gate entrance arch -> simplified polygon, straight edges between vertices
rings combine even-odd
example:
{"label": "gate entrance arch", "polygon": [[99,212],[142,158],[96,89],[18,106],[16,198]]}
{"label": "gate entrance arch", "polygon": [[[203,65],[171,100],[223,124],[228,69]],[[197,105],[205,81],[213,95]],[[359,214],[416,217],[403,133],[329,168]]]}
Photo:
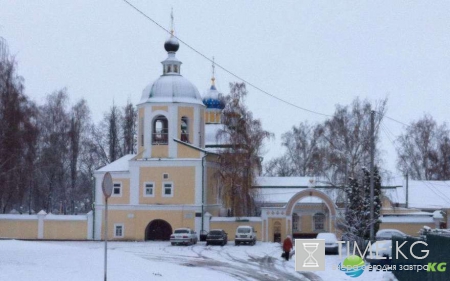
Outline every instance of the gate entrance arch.
{"label": "gate entrance arch", "polygon": [[166,241],[170,240],[170,236],[172,233],[172,228],[170,224],[167,221],[159,219],[158,219],[151,221],[147,226],[145,230],[145,240],[159,240]]}
{"label": "gate entrance arch", "polygon": [[[292,220],[292,216],[294,211],[295,205],[302,199],[308,197],[316,197],[322,199],[324,203],[327,207],[329,211],[330,215],[329,224],[329,231],[334,231],[334,227],[337,213],[335,204],[328,195],[321,191],[312,188],[308,188],[297,193],[289,200],[286,206],[286,216],[289,221]],[[293,232],[290,228],[287,232]]]}

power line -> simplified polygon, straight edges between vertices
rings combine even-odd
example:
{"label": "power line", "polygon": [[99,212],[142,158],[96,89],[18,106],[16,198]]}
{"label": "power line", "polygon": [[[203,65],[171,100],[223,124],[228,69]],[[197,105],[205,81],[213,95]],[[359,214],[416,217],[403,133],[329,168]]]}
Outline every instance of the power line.
{"label": "power line", "polygon": [[[284,103],[294,107],[311,113],[328,117],[332,117],[332,115],[322,113],[301,107],[271,94],[245,79],[240,77],[216,62],[215,62],[205,55],[178,37],[174,35],[171,36],[175,37],[180,42],[199,55],[210,62],[213,63],[224,71],[236,78],[242,81],[248,85],[263,93]],[[122,0],[135,10],[143,16],[155,24],[163,30],[169,34],[171,34],[171,32],[165,28],[160,24],[150,17],[128,1],[126,0]]]}

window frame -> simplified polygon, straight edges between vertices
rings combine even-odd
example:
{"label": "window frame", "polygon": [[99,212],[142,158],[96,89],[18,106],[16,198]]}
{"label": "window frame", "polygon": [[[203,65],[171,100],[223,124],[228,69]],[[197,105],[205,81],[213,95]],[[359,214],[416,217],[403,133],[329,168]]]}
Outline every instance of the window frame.
{"label": "window frame", "polygon": [[[111,197],[122,197],[123,191],[123,186],[122,182],[113,182],[113,188],[112,192]],[[118,184],[119,190],[119,194],[115,194],[115,189],[116,187],[117,189],[116,184]]]}
{"label": "window frame", "polygon": [[[162,182],[162,197],[173,197],[174,195],[174,186],[173,182],[171,182],[165,181],[167,182]],[[171,185],[171,194],[169,195],[166,194],[165,191],[166,186],[165,188],[166,183]]]}
{"label": "window frame", "polygon": [[[323,213],[318,212],[313,215],[313,227],[314,231],[324,231],[326,230],[325,226],[326,222],[326,215]],[[321,222],[323,226],[323,228],[318,228],[316,227],[317,223],[321,223],[316,221],[319,216],[323,218],[323,221]]]}
{"label": "window frame", "polygon": [[[155,182],[144,182],[143,189],[143,197],[155,197]],[[152,184],[152,193],[151,195],[147,194],[147,184]]]}
{"label": "window frame", "polygon": [[[298,213],[294,213],[292,217],[292,230],[297,232],[301,232],[301,217]],[[295,228],[294,229],[295,223],[297,227]],[[294,218],[294,217],[296,217],[295,221]]]}
{"label": "window frame", "polygon": [[[113,228],[114,233],[113,234],[114,238],[124,238],[125,228],[123,223],[116,223],[118,224],[114,224],[114,230]],[[119,237],[117,234],[117,228],[121,227],[119,228],[121,228],[121,234]]]}

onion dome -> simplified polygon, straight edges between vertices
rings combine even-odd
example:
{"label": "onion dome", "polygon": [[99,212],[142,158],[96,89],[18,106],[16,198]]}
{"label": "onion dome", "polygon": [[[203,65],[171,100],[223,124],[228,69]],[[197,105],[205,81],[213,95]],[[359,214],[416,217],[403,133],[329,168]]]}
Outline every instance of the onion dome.
{"label": "onion dome", "polygon": [[172,35],[171,36],[171,37],[165,41],[164,46],[165,50],[170,53],[171,52],[175,53],[176,52],[178,51],[179,47],[179,43],[177,38]]}
{"label": "onion dome", "polygon": [[215,84],[215,80],[214,73],[215,75],[214,68],[215,70],[214,57],[213,60],[212,71],[211,86],[209,90],[208,90],[203,99],[203,104],[209,109],[222,109],[226,106],[223,100],[221,95],[216,88]]}
{"label": "onion dome", "polygon": [[221,97],[221,95],[216,88],[214,84],[212,84],[210,88],[205,95],[203,99],[203,103],[207,108],[212,109],[222,109],[226,106],[225,105]]}
{"label": "onion dome", "polygon": [[175,53],[179,48],[178,40],[174,37],[172,33],[170,38],[165,42],[164,47],[168,54],[168,56],[165,60],[161,62],[163,66],[163,73],[157,80],[150,84],[145,88],[141,97],[141,103],[151,102],[156,103],[190,103],[203,105],[202,99],[198,90],[194,85],[180,74],[180,70],[182,62],[177,59]]}

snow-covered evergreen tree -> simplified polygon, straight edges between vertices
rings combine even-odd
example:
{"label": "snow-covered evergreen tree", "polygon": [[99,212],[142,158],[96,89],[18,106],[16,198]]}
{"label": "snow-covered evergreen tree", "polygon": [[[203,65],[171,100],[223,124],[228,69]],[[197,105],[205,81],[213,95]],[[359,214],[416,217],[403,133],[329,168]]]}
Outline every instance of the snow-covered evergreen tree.
{"label": "snow-covered evergreen tree", "polygon": [[[370,227],[371,223],[370,216],[370,206],[371,202],[370,193],[370,171],[363,167],[362,172],[362,176],[359,180],[355,178],[349,178],[349,185],[345,187],[345,191],[347,198],[347,203],[345,215],[345,221],[343,225],[344,235],[344,240],[355,241],[359,244],[364,240],[370,239]],[[378,171],[378,168],[375,168],[374,173],[374,233],[376,233],[379,227],[380,222],[379,218],[381,209],[381,178]]]}

